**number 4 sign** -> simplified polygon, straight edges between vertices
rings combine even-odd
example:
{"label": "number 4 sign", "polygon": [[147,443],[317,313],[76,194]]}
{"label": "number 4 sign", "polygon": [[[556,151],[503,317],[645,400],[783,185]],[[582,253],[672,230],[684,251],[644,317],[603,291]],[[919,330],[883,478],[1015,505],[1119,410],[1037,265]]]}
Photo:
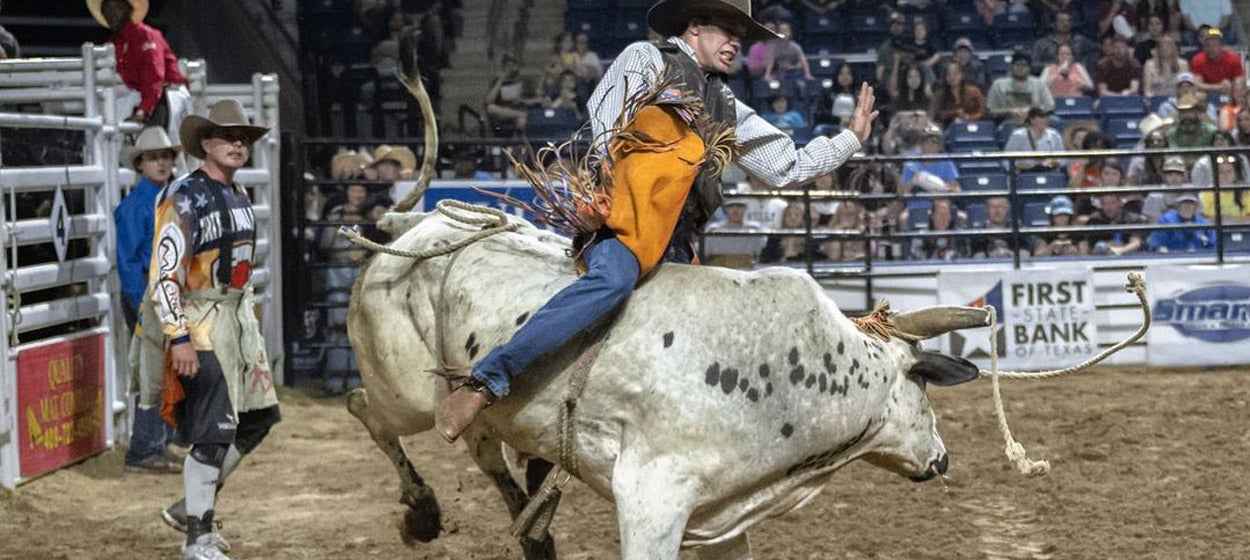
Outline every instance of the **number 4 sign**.
{"label": "number 4 sign", "polygon": [[56,251],[58,262],[64,263],[65,259],[70,231],[70,217],[66,206],[63,192],[60,185],[56,190],[49,220],[51,225],[52,241]]}

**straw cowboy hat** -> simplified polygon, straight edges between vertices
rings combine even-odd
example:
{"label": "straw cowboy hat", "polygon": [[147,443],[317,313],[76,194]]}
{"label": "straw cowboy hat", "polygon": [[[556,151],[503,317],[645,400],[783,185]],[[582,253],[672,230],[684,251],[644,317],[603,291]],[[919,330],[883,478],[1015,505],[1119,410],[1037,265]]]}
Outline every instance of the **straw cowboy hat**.
{"label": "straw cowboy hat", "polygon": [[209,114],[207,118],[196,115],[189,115],[182,122],[180,128],[180,135],[181,143],[187,153],[199,159],[205,159],[205,154],[200,142],[215,130],[225,128],[242,130],[248,134],[249,138],[246,143],[250,145],[268,133],[268,128],[251,125],[240,102],[232,98],[215,103],[209,110]]}
{"label": "straw cowboy hat", "polygon": [[353,150],[342,150],[334,155],[331,161],[330,170],[330,177],[334,180],[340,181],[361,179],[366,178],[368,168],[372,165],[373,161],[367,153],[360,153]]}
{"label": "straw cowboy hat", "polygon": [[138,157],[147,152],[167,150],[172,150],[176,155],[182,150],[181,146],[173,143],[164,129],[158,126],[152,126],[143,129],[136,139],[134,145],[128,145],[124,147],[121,153],[120,161],[129,164],[134,168],[138,168]]}
{"label": "straw cowboy hat", "polygon": [[416,156],[409,148],[402,146],[393,146],[383,144],[374,149],[371,167],[375,167],[385,161],[393,161],[399,165],[401,172],[414,170],[416,165]]}
{"label": "straw cowboy hat", "polygon": [[[128,0],[132,8],[131,21],[135,23],[141,23],[145,18],[149,9],[149,4],[148,0]],[[86,0],[86,4],[93,18],[103,27],[109,28],[108,23],[103,16],[102,11],[102,5],[105,0]]]}
{"label": "straw cowboy hat", "polygon": [[740,39],[745,42],[782,38],[751,17],[751,0],[661,0],[650,8],[647,15],[648,26],[654,31],[666,37],[682,35],[691,19],[697,17],[709,17],[713,22],[720,21],[734,24],[744,32]]}

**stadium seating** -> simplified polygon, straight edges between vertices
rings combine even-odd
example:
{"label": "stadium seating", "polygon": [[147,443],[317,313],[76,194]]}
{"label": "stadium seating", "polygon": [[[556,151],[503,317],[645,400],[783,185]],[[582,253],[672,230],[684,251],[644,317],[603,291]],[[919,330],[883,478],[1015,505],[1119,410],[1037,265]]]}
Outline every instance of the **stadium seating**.
{"label": "stadium seating", "polygon": [[1013,49],[1030,46],[1036,38],[1034,19],[1030,13],[1004,13],[995,17],[994,26],[996,47],[1000,49]]}
{"label": "stadium seating", "polygon": [[965,175],[960,177],[959,182],[963,191],[1005,191],[1009,189],[1008,177],[1004,174],[981,174],[979,175]]}
{"label": "stadium seating", "polygon": [[1047,202],[1035,201],[1037,202],[1027,202],[1024,204],[1021,216],[1021,226],[1026,227],[1036,227],[1049,225],[1049,220],[1045,210]]}
{"label": "stadium seating", "polygon": [[1116,149],[1126,149],[1134,147],[1140,140],[1142,136],[1138,128],[1138,119],[1129,117],[1131,118],[1111,118],[1106,121],[1103,130],[1104,134],[1113,138]]}
{"label": "stadium seating", "polygon": [[835,79],[838,69],[844,64],[844,60],[840,58],[824,56],[814,60],[808,61],[814,78],[820,79],[823,78]]}
{"label": "stadium seating", "polygon": [[1100,97],[1096,105],[1099,114],[1105,121],[1109,116],[1124,117],[1131,117],[1140,118],[1145,115],[1145,101],[1143,97],[1138,95],[1133,95],[1129,96],[1110,96]]}
{"label": "stadium seating", "polygon": [[528,111],[525,133],[531,140],[544,140],[561,141],[567,139],[573,135],[581,125],[581,120],[573,109],[553,109],[539,108]]}
{"label": "stadium seating", "polygon": [[974,122],[954,122],[946,129],[946,138],[949,146],[964,146],[997,142],[994,121],[985,120]]}
{"label": "stadium seating", "polygon": [[1022,173],[1018,176],[1017,183],[1017,190],[1022,191],[1056,189],[1067,187],[1067,177],[1062,173],[1055,173]]}
{"label": "stadium seating", "polygon": [[1055,115],[1060,117],[1069,122],[1090,121],[1096,120],[1094,108],[1094,99],[1090,97],[1081,96],[1079,97],[1061,97],[1055,98]]}
{"label": "stadium seating", "polygon": [[986,226],[988,219],[988,211],[986,202],[977,201],[979,202],[971,202],[964,205],[964,210],[968,219],[968,225],[973,228],[980,229]]}

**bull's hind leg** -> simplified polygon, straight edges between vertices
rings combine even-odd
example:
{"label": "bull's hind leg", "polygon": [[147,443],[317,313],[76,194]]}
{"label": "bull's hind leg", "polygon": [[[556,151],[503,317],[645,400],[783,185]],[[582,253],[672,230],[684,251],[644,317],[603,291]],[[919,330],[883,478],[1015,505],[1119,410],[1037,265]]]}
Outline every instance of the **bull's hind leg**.
{"label": "bull's hind leg", "polygon": [[400,478],[401,502],[409,508],[404,517],[404,525],[400,533],[405,543],[411,544],[415,541],[428,542],[438,537],[441,530],[441,512],[433,491],[423,480],[415,470],[398,436],[389,432],[370,412],[367,392],[361,387],[350,392],[346,401],[349,412],[364,424],[374,441],[395,467]]}
{"label": "bull's hind leg", "polygon": [[[530,496],[518,484],[509,471],[504,458],[500,440],[480,429],[471,426],[463,436],[472,456],[479,467],[492,481],[500,492],[509,511],[511,517],[514,521],[528,503]],[[521,536],[519,541],[526,560],[556,560],[554,541],[549,532],[544,530],[542,537],[536,540]],[[531,494],[536,491],[552,467],[550,463],[536,459],[531,459],[527,467],[527,482],[528,490]]]}

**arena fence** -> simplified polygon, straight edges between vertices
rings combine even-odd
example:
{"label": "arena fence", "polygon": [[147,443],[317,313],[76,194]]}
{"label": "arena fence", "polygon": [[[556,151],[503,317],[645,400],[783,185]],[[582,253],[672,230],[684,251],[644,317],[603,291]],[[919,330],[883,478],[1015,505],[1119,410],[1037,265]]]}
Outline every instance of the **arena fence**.
{"label": "arena fence", "polygon": [[[114,272],[115,232],[112,211],[137,176],[118,159],[126,135],[136,133],[140,126],[122,120],[116,102],[127,91],[116,75],[113,47],[85,44],[80,58],[0,60],[0,148],[22,161],[0,161],[0,191],[5,199],[0,238],[0,283],[6,299],[0,324],[0,347],[5,361],[0,383],[0,484],[10,487],[105,450],[128,436],[132,393],[127,354],[129,334],[120,313],[119,282]],[[271,358],[281,360],[281,296],[281,278],[267,264],[269,255],[280,254],[278,178],[277,83],[272,75],[258,75],[247,85],[208,84],[203,61],[183,62],[197,113],[204,113],[208,105],[226,96],[239,99],[256,123],[276,130],[257,145],[251,166],[238,174],[238,181],[252,191],[258,225],[255,278]]]}

